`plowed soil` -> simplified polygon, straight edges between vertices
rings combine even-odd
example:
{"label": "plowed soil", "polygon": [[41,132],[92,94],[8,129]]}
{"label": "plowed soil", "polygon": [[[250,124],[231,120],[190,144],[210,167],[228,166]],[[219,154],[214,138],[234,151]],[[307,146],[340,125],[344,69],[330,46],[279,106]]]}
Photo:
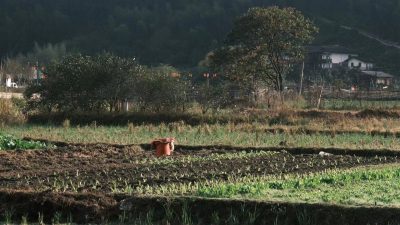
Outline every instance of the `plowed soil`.
{"label": "plowed soil", "polygon": [[226,180],[229,176],[242,177],[253,175],[268,175],[294,173],[302,173],[322,171],[327,169],[344,168],[366,165],[372,165],[398,162],[397,156],[362,156],[342,155],[322,156],[315,154],[291,154],[286,151],[276,151],[270,154],[265,154],[255,157],[246,156],[227,159],[222,157],[208,158],[210,154],[222,155],[236,152],[232,149],[228,150],[219,149],[187,150],[180,148],[171,156],[166,159],[155,159],[152,151],[144,150],[138,146],[125,146],[98,144],[88,145],[78,144],[72,145],[67,144],[52,150],[6,151],[0,152],[0,189],[4,189],[36,191],[80,192],[101,193],[110,193],[130,187],[135,188],[141,185],[147,185],[151,186],[174,183],[192,182],[211,179]]}

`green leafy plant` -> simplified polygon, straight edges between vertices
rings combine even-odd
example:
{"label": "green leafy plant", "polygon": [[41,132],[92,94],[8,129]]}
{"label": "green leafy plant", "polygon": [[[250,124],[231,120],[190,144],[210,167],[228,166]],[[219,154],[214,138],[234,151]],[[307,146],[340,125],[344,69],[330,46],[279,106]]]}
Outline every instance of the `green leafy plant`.
{"label": "green leafy plant", "polygon": [[28,141],[20,139],[14,138],[13,136],[0,134],[0,150],[5,150],[24,149],[40,149],[44,148],[51,147],[51,146],[43,142],[33,141]]}

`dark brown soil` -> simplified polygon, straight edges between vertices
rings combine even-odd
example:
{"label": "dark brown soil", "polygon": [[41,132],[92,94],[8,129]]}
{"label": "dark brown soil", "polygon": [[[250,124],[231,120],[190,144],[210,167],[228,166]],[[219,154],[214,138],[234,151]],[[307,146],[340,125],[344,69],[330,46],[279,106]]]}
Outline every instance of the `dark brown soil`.
{"label": "dark brown soil", "polygon": [[147,185],[151,186],[174,183],[194,182],[211,179],[218,179],[223,180],[233,176],[238,178],[253,175],[268,175],[294,173],[304,173],[322,171],[327,169],[344,168],[366,165],[372,165],[398,162],[397,156],[392,155],[366,156],[343,155],[321,156],[312,151],[288,149],[288,151],[280,151],[255,157],[243,157],[232,159],[204,159],[212,153],[221,155],[239,151],[260,151],[260,149],[223,149],[219,148],[211,149],[178,147],[176,152],[169,159],[179,160],[191,156],[191,160],[180,161],[156,160],[152,151],[147,151],[138,146],[107,145],[103,144],[83,145],[68,145],[52,150],[6,151],[0,152],[0,189],[43,191],[45,190],[105,193],[110,193],[130,187],[135,188],[142,185]]}
{"label": "dark brown soil", "polygon": [[356,114],[356,117],[365,118],[391,118],[396,119],[400,118],[400,115],[398,111],[390,110],[371,109],[368,109],[361,111]]}

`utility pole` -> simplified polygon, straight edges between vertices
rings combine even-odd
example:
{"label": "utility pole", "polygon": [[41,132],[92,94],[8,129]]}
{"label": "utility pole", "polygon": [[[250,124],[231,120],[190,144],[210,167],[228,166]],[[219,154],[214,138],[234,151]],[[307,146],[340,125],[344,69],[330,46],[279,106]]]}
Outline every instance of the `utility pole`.
{"label": "utility pole", "polygon": [[3,80],[3,61],[4,60],[0,59],[0,86]]}
{"label": "utility pole", "polygon": [[303,61],[302,65],[301,76],[300,85],[299,96],[300,96],[302,95],[303,83],[304,76],[305,62]]}
{"label": "utility pole", "polygon": [[36,84],[39,85],[39,63],[37,60],[36,65]]}
{"label": "utility pole", "polygon": [[208,89],[210,85],[210,79],[209,81],[210,77],[210,74],[209,73],[205,73],[204,72],[203,77],[206,78],[206,83]]}

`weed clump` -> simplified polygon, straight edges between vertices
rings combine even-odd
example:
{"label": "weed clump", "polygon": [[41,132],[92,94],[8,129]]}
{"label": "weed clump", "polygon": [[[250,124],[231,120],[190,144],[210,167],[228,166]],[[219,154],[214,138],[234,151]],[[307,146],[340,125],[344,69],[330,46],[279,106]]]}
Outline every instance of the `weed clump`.
{"label": "weed clump", "polygon": [[14,105],[12,101],[7,99],[0,99],[0,124],[7,125],[23,124],[25,121],[25,117],[21,111],[20,111],[16,105]]}
{"label": "weed clump", "polygon": [[66,129],[70,128],[71,124],[70,120],[69,119],[65,119],[62,124],[62,126]]}
{"label": "weed clump", "polygon": [[291,112],[287,111],[282,111],[280,112],[279,112],[278,116],[274,117],[269,120],[269,124],[270,126],[277,125],[284,125],[291,126],[295,125],[295,118],[293,114]]}
{"label": "weed clump", "polygon": [[136,130],[135,125],[133,123],[129,122],[128,121],[128,125],[127,125],[129,133],[134,133]]}

